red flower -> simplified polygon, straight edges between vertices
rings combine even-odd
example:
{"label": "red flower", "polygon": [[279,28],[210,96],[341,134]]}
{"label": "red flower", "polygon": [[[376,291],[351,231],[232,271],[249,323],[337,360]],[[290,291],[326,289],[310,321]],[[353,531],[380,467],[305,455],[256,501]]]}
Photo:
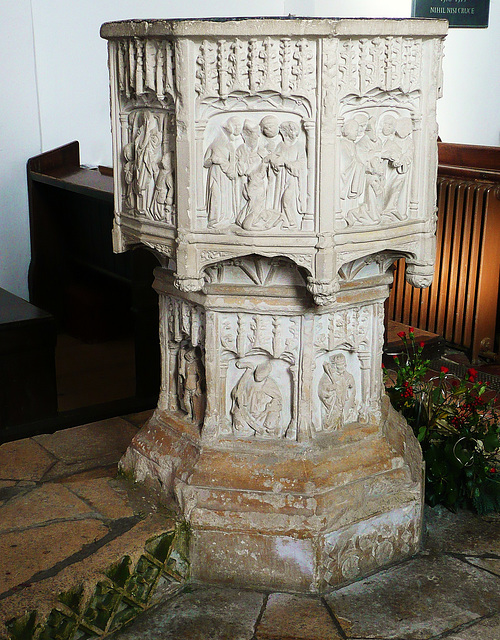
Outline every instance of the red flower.
{"label": "red flower", "polygon": [[473,383],[474,381],[475,383],[475,377],[473,376],[469,376],[468,381]]}
{"label": "red flower", "polygon": [[490,473],[496,473],[496,469],[497,468],[493,467],[490,469]]}
{"label": "red flower", "polygon": [[406,337],[406,333],[403,331],[401,331],[397,333],[397,336],[401,338],[405,338]]}
{"label": "red flower", "polygon": [[409,331],[410,333],[414,333],[414,327],[409,327]]}
{"label": "red flower", "polygon": [[472,377],[472,380],[477,376],[478,372],[473,368],[469,368],[467,372],[469,376],[469,381]]}
{"label": "red flower", "polygon": [[382,369],[385,369],[385,365],[383,362],[381,365]]}
{"label": "red flower", "polygon": [[421,341],[419,344],[420,348],[422,348],[422,350],[425,346],[425,342]]}
{"label": "red flower", "polygon": [[393,355],[393,359],[396,361],[398,361],[398,356],[397,355]]}
{"label": "red flower", "polygon": [[445,366],[441,366],[440,368],[440,372],[444,374],[448,373],[449,371],[450,370],[446,367]]}

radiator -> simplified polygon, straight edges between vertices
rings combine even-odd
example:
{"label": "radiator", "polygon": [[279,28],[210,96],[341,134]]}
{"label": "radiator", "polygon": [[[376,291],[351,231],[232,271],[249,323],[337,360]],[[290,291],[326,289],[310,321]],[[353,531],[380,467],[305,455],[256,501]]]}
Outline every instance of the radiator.
{"label": "radiator", "polygon": [[[441,164],[441,149],[438,179],[438,213],[436,265],[433,283],[429,289],[420,290],[408,285],[404,278],[404,259],[396,263],[394,282],[387,308],[387,318],[441,335],[450,345],[467,350],[473,361],[477,361],[479,351],[494,349],[499,295],[500,257],[500,176],[494,175],[497,171]],[[444,145],[449,149],[458,145]]]}

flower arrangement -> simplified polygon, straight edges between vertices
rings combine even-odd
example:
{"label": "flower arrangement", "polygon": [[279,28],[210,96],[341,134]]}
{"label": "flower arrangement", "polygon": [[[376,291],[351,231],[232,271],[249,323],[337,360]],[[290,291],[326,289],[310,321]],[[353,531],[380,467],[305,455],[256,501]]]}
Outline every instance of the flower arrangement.
{"label": "flower arrangement", "polygon": [[477,380],[477,371],[471,367],[463,379],[456,379],[444,365],[439,372],[433,375],[429,368],[430,362],[422,357],[424,343],[415,341],[414,328],[410,327],[408,336],[405,332],[397,333],[404,345],[404,353],[394,357],[395,372],[391,376],[386,372],[386,389],[394,408],[402,413],[412,428],[421,445],[426,466],[426,501],[432,506],[440,504],[453,510],[459,507],[471,508],[481,514],[500,511],[500,413],[495,409],[493,398],[488,399],[487,385]]}

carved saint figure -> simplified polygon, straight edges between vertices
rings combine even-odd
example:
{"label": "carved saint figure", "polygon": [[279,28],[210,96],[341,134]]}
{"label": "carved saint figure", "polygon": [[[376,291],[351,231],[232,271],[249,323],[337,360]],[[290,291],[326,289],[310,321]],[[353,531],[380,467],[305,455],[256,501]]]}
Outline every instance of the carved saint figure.
{"label": "carved saint figure", "polygon": [[356,150],[358,157],[364,168],[363,186],[363,201],[359,206],[352,209],[347,213],[347,221],[349,225],[357,223],[376,224],[380,221],[384,202],[384,164],[380,156],[382,144],[377,135],[375,118],[370,117],[364,127],[364,134],[356,144]]}
{"label": "carved saint figure", "polygon": [[347,371],[345,354],[334,354],[324,364],[324,372],[319,383],[318,394],[322,404],[322,414],[323,418],[322,425],[323,430],[328,431],[338,430],[345,423],[355,421],[357,417],[355,403],[356,393],[354,376]]}
{"label": "carved saint figure", "polygon": [[341,179],[342,189],[341,198],[344,200],[350,200],[357,199],[363,193],[365,168],[361,160],[358,155],[358,151],[356,143],[359,134],[360,124],[356,119],[352,118],[344,123],[342,129],[341,150]]}
{"label": "carved saint figure", "polygon": [[203,364],[201,358],[196,348],[189,346],[187,347],[181,347],[179,351],[178,372],[178,396],[181,407],[187,414],[189,419],[198,425],[203,421],[205,410],[205,376]]}
{"label": "carved saint figure", "polygon": [[260,126],[246,119],[243,128],[242,135],[244,142],[236,151],[236,168],[242,182],[241,201],[242,206],[236,221],[242,228],[249,231],[270,229],[277,225],[282,219],[280,212],[267,208],[266,204],[267,200],[266,191],[268,187],[268,164],[270,156],[263,145],[259,145],[260,135]]}
{"label": "carved saint figure", "polygon": [[267,115],[262,118],[259,124],[263,139],[261,154],[266,167],[266,209],[272,209],[274,205],[274,196],[276,188],[276,173],[269,167],[269,162],[273,154],[280,139],[279,134],[279,119],[272,115]]}
{"label": "carved saint figure", "polygon": [[148,214],[151,206],[154,188],[158,158],[161,142],[161,135],[157,125],[156,117],[150,112],[147,111],[143,113],[143,122],[138,131],[134,142],[135,156],[135,189],[137,197],[137,210],[143,214]]}
{"label": "carved saint figure", "polygon": [[135,207],[134,206],[134,147],[133,143],[129,143],[123,147],[124,165],[124,178],[126,187],[125,192],[125,197],[124,201],[125,207],[130,209]]}
{"label": "carved saint figure", "polygon": [[172,156],[170,152],[166,152],[160,161],[158,173],[156,179],[151,213],[154,220],[165,220],[172,225],[172,219],[171,215],[172,211],[174,182],[173,181]]}
{"label": "carved saint figure", "polygon": [[257,365],[248,362],[238,361],[236,367],[245,371],[231,392],[232,405],[231,410],[233,428],[235,435],[248,436],[257,436],[263,438],[275,438],[281,436],[282,395],[276,381],[271,377],[272,367],[270,362],[266,361]]}
{"label": "carved saint figure", "polygon": [[301,224],[301,214],[303,210],[303,174],[306,164],[306,157],[305,150],[299,141],[300,127],[295,121],[285,121],[280,125],[279,130],[282,140],[277,146],[275,151],[270,158],[270,165],[276,176],[276,181],[274,195],[274,209],[284,214],[282,224],[284,228],[297,229]]}
{"label": "carved saint figure", "polygon": [[395,122],[394,127],[395,135],[389,139],[383,150],[382,158],[388,162],[388,167],[387,171],[384,210],[384,217],[391,219],[404,219],[406,215],[406,211],[401,212],[399,205],[400,197],[408,177],[409,171],[413,158],[413,142],[411,137],[412,129],[412,120],[408,117],[401,117]]}
{"label": "carved saint figure", "polygon": [[222,126],[222,131],[209,146],[204,156],[204,167],[208,169],[206,188],[206,197],[209,229],[228,225],[235,222],[239,206],[237,173],[235,162],[235,141],[242,131],[241,118],[232,115]]}

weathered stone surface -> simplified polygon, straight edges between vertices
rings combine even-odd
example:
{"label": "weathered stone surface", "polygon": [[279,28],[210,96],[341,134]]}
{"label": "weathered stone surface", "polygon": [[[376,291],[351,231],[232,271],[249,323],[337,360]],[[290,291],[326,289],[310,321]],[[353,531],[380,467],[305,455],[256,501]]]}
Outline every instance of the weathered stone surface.
{"label": "weathered stone surface", "polygon": [[447,640],[497,640],[500,636],[500,615],[495,616],[482,620],[460,631],[447,636]]}
{"label": "weathered stone surface", "polygon": [[330,614],[319,598],[279,593],[274,593],[269,596],[264,613],[258,625],[256,633],[256,640],[340,640],[340,636]]}
{"label": "weathered stone surface", "polygon": [[93,479],[106,478],[116,478],[118,471],[117,463],[114,463],[110,465],[102,467],[98,467],[75,473],[69,476],[63,476],[59,478],[55,478],[53,482],[57,482],[68,485],[70,487],[71,483],[76,482],[76,483],[89,481],[90,483]]}
{"label": "weathered stone surface", "polygon": [[0,593],[28,581],[38,572],[50,569],[57,563],[64,560],[81,549],[84,545],[101,538],[108,533],[108,528],[101,522],[97,520],[83,520],[81,521],[55,523],[15,533],[5,533],[0,535],[0,555],[2,559],[0,573]]}
{"label": "weathered stone surface", "polygon": [[16,481],[0,481],[0,507],[7,500],[15,493],[14,489],[16,485]]}
{"label": "weathered stone surface", "polygon": [[135,427],[120,417],[80,426],[50,434],[36,436],[34,439],[54,455],[59,461],[43,478],[48,480],[86,470],[113,464],[118,462],[137,431]]}
{"label": "weathered stone surface", "polygon": [[464,510],[454,513],[439,506],[433,509],[426,507],[425,511],[426,547],[433,550],[445,550],[449,552],[455,552],[473,556],[485,553],[494,553],[500,556],[500,515],[480,516],[469,511]]}
{"label": "weathered stone surface", "polygon": [[467,561],[476,566],[482,569],[484,569],[499,576],[500,576],[500,558],[486,558],[466,557]]}
{"label": "weathered stone surface", "polygon": [[137,413],[129,414],[121,417],[125,420],[133,425],[138,428],[142,427],[151,417],[153,413],[153,410],[148,410]]}
{"label": "weathered stone surface", "polygon": [[13,500],[0,508],[0,530],[25,528],[58,519],[69,519],[92,513],[92,508],[85,503],[62,485],[53,483],[46,483]]}
{"label": "weathered stone surface", "polygon": [[416,553],[420,548],[420,531],[418,525],[420,508],[419,504],[411,503],[376,517],[358,522],[343,529],[338,530],[324,536],[325,541],[320,566],[322,580],[321,587],[324,591],[329,587],[348,582],[374,571],[382,566],[394,563]]}
{"label": "weathered stone surface", "polygon": [[77,463],[81,461],[96,460],[100,461],[110,459],[110,463],[117,462],[126,449],[137,430],[127,421],[121,418],[113,418],[111,419],[83,425],[49,434],[37,436],[34,439],[61,461],[68,464]]}
{"label": "weathered stone surface", "polygon": [[40,480],[48,469],[54,464],[55,460],[43,447],[32,439],[23,439],[16,441],[5,443],[0,446],[0,478],[7,480]]}
{"label": "weathered stone surface", "polygon": [[94,509],[106,518],[114,519],[133,516],[134,512],[128,503],[128,498],[126,493],[123,489],[119,490],[112,487],[108,479],[104,478],[96,478],[91,480],[74,481],[67,483],[68,487]]}
{"label": "weathered stone surface", "polygon": [[328,595],[326,599],[343,627],[347,637],[366,638],[404,638],[408,640],[422,640],[433,637],[484,616],[492,615],[498,611],[500,606],[500,580],[457,559],[448,557],[421,556],[413,560],[350,585]]}
{"label": "weathered stone surface", "polygon": [[206,531],[195,529],[192,534],[191,555],[191,570],[194,578],[203,582],[212,580],[234,587],[244,584],[251,587],[265,585],[272,589],[282,589],[287,588],[302,592],[314,592],[314,579],[315,557],[312,539],[299,539],[282,536],[266,536],[244,532],[232,533],[217,531]]}
{"label": "weathered stone surface", "polygon": [[255,624],[262,607],[264,596],[258,592],[196,586],[186,588],[183,593],[159,607],[153,612],[142,616],[128,628],[119,634],[120,640],[155,640],[159,638],[166,640],[249,640],[253,637]]}

